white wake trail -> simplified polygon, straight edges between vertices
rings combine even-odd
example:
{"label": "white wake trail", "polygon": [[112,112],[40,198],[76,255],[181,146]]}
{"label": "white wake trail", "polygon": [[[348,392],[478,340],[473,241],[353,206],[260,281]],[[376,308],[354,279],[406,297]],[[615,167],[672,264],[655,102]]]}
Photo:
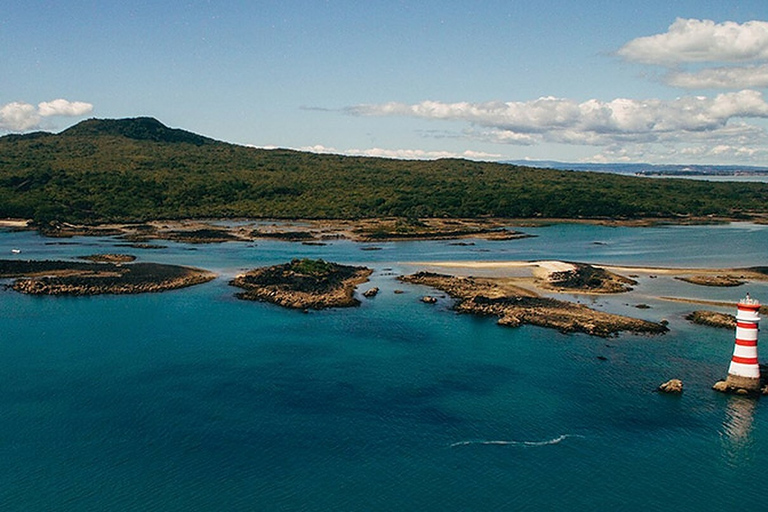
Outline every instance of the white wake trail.
{"label": "white wake trail", "polygon": [[555,438],[541,441],[526,441],[504,440],[476,440],[464,441],[453,443],[448,446],[455,447],[473,445],[495,445],[510,446],[533,447],[538,447],[558,444],[568,438],[583,438],[583,436],[574,434],[563,434]]}

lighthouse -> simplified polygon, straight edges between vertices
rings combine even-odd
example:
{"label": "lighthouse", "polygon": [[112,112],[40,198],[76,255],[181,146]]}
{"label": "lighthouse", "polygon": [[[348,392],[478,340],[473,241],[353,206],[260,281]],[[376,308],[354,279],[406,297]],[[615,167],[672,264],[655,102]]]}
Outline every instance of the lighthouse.
{"label": "lighthouse", "polygon": [[[737,304],[738,311],[736,317],[736,336],[734,350],[728,372],[728,377],[724,383],[720,383],[721,391],[750,392],[759,392],[761,388],[760,370],[758,360],[757,346],[758,342],[758,326],[760,319],[758,312],[760,304],[757,300],[753,299],[748,295]],[[717,383],[715,389],[718,389]]]}

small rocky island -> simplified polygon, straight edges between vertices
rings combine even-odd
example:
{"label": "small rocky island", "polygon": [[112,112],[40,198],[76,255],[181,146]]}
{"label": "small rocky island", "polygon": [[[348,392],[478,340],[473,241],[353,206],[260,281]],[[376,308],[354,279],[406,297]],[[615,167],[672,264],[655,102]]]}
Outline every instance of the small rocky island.
{"label": "small rocky island", "polygon": [[23,293],[37,295],[71,295],[78,296],[108,294],[132,294],[164,291],[191,286],[209,281],[215,278],[215,274],[205,270],[189,267],[155,263],[126,263],[110,261],[116,259],[110,256],[102,259],[96,256],[85,258],[96,262],[77,261],[25,260],[0,260],[0,278],[16,278],[10,286],[13,290]]}
{"label": "small rocky island", "polygon": [[609,271],[605,269],[582,263],[567,263],[571,268],[549,273],[542,286],[547,289],[558,291],[577,291],[583,293],[623,293],[632,290],[631,286],[636,285],[637,281]]}
{"label": "small rocky island", "polygon": [[444,291],[450,296],[458,300],[453,309],[461,313],[469,313],[482,316],[497,316],[499,325],[514,327],[526,324],[557,329],[563,332],[580,332],[603,337],[613,336],[623,331],[638,333],[661,334],[668,330],[664,324],[597,311],[580,304],[539,296],[533,292],[513,285],[500,279],[467,277],[458,277],[427,272],[420,272],[399,278],[403,281],[423,285]]}
{"label": "small rocky island", "polygon": [[295,259],[288,263],[254,269],[236,277],[229,284],[246,290],[237,294],[239,299],[270,302],[285,307],[295,309],[321,309],[335,307],[352,307],[360,305],[360,301],[354,297],[354,291],[357,285],[367,281],[372,272],[370,268],[342,265],[322,260],[302,259]]}

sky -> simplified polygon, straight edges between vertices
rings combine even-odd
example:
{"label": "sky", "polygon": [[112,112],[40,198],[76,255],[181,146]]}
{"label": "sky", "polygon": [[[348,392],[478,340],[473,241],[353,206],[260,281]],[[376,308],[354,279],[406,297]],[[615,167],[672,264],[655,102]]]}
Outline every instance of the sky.
{"label": "sky", "polygon": [[768,3],[764,0],[709,0],[413,1],[129,1],[0,1],[0,134],[42,130],[58,132],[84,119],[153,116],[165,124],[229,142],[260,147],[282,147],[320,152],[405,158],[460,157],[481,160],[556,160],[568,162],[768,165]]}

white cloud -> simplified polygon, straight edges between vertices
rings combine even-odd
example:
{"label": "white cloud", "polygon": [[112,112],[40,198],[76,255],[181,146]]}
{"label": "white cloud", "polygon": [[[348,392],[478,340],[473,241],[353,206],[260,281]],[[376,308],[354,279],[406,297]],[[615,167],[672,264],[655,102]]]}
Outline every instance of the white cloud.
{"label": "white cloud", "polygon": [[477,160],[492,160],[500,158],[502,155],[469,150],[462,152],[438,151],[432,151],[416,149],[385,149],[381,148],[355,149],[340,150],[336,148],[319,145],[298,148],[298,150],[326,154],[341,154],[351,156],[364,156],[388,158],[419,160],[429,160],[443,158],[463,158]]}
{"label": "white cloud", "polygon": [[38,104],[38,110],[40,115],[44,117],[55,116],[81,116],[91,112],[94,106],[88,103],[75,101],[74,103],[64,99],[57,99],[49,102],[42,102]]}
{"label": "white cloud", "polygon": [[732,89],[755,88],[768,88],[768,64],[756,66],[736,67],[723,67],[703,69],[695,72],[672,71],[664,79],[665,83],[672,86],[690,89]]}
{"label": "white cloud", "polygon": [[531,145],[546,142],[585,145],[606,145],[619,142],[652,142],[670,138],[680,141],[690,138],[700,138],[699,133],[716,138],[720,132],[730,130],[728,122],[735,118],[768,118],[768,106],[761,93],[753,90],[720,94],[714,97],[694,96],[682,97],[671,101],[656,99],[639,100],[620,98],[605,102],[593,99],[580,103],[569,99],[546,97],[526,102],[450,103],[427,101],[416,104],[389,103],[378,105],[361,105],[347,108],[346,113],[353,115],[378,116],[404,116],[436,120],[465,121],[484,130],[472,132],[468,136],[498,143]]}
{"label": "white cloud", "polygon": [[0,107],[0,131],[15,131],[20,132],[40,128],[42,118],[56,116],[80,116],[91,112],[93,108],[92,104],[81,102],[73,102],[63,99],[57,99],[52,101],[39,103],[37,107],[31,104],[20,102],[13,102]]}
{"label": "white cloud", "polygon": [[768,60],[768,22],[752,20],[742,24],[729,21],[719,23],[709,20],[686,19],[678,18],[665,33],[633,39],[617,51],[618,55],[629,61],[667,66],[674,66],[681,63],[706,62],[743,62]]}
{"label": "white cloud", "polygon": [[18,102],[13,102],[7,104],[0,108],[0,130],[13,131],[25,131],[36,127],[40,121],[40,116],[36,108],[30,104]]}

